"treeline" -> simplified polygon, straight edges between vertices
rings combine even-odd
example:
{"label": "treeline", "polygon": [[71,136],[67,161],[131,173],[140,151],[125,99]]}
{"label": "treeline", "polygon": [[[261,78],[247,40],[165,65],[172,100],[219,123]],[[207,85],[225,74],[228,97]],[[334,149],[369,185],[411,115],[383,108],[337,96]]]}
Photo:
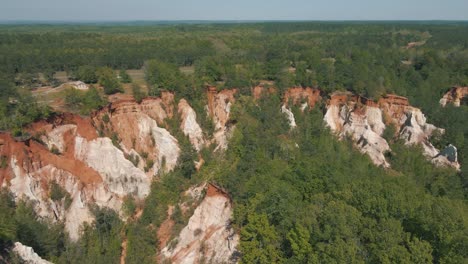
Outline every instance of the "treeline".
{"label": "treeline", "polygon": [[11,74],[26,72],[41,72],[45,70],[62,71],[69,71],[85,65],[98,66],[108,66],[120,69],[132,69],[141,68],[145,60],[152,58],[157,58],[175,63],[179,65],[190,65],[196,60],[204,56],[214,53],[211,42],[206,39],[198,39],[194,37],[186,37],[182,35],[162,36],[154,36],[150,37],[140,36],[136,37],[102,34],[75,33],[52,33],[30,34],[0,33],[0,38],[2,71]]}
{"label": "treeline", "polygon": [[53,111],[46,105],[39,105],[28,89],[21,89],[16,87],[12,81],[5,77],[0,73],[0,130],[12,130],[14,136],[21,136],[21,128],[26,125],[41,118],[47,118]]}
{"label": "treeline", "polygon": [[[230,85],[248,85],[244,78],[249,77],[256,81],[264,79],[277,81],[279,86],[296,85],[317,85],[327,90],[345,89],[373,97],[385,92],[396,92],[403,95],[411,95],[416,87],[430,94],[444,90],[455,84],[466,84],[466,54],[468,25],[462,24],[433,25],[429,24],[373,23],[265,23],[257,24],[177,25],[173,26],[123,27],[120,31],[115,27],[84,27],[83,32],[78,28],[72,33],[66,32],[67,26],[35,27],[15,34],[6,28],[0,31],[0,71],[18,79],[35,78],[28,73],[52,73],[56,71],[76,71],[80,66],[109,67],[116,69],[140,69],[147,60],[154,59],[177,67],[205,64],[208,68],[205,74],[209,81],[223,81]],[[420,83],[429,77],[443,75],[438,82],[428,87]],[[404,48],[410,42],[426,43],[419,47],[410,49]],[[244,76],[250,72],[254,76]]]}

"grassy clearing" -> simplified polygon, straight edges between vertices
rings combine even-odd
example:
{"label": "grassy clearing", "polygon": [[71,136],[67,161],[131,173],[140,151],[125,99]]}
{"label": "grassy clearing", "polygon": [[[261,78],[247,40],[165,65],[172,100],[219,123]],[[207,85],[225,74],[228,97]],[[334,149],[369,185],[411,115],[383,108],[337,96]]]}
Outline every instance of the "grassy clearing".
{"label": "grassy clearing", "polygon": [[58,80],[63,83],[68,82],[69,80],[69,78],[67,72],[63,71],[59,71],[54,74],[54,78]]}
{"label": "grassy clearing", "polygon": [[127,74],[131,77],[132,81],[136,83],[141,84],[145,83],[144,72],[144,70],[142,69],[129,69],[131,70],[126,70]]}
{"label": "grassy clearing", "polygon": [[183,74],[190,75],[194,74],[195,70],[195,67],[193,66],[182,66],[184,67],[179,67],[179,69]]}

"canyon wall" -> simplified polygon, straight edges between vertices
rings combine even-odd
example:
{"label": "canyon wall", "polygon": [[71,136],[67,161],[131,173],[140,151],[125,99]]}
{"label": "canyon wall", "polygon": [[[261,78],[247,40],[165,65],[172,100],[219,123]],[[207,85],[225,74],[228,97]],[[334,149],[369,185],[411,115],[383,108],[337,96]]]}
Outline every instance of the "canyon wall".
{"label": "canyon wall", "polygon": [[[132,99],[118,100],[95,112],[88,118],[66,113],[58,114],[51,118],[31,124],[26,131],[29,135],[16,138],[8,133],[0,133],[0,185],[9,189],[16,200],[25,199],[33,202],[34,209],[40,217],[63,222],[71,238],[75,240],[80,237],[80,225],[94,220],[90,209],[92,205],[110,208],[120,213],[122,204],[127,195],[143,200],[149,193],[151,183],[160,172],[173,170],[176,166],[181,152],[177,138],[172,133],[179,128],[198,152],[211,144],[215,145],[215,151],[227,150],[229,137],[235,126],[230,120],[231,107],[235,102],[236,89],[218,91],[213,87],[208,87],[206,111],[213,122],[214,130],[212,135],[208,135],[197,122],[197,114],[186,99],[182,99],[176,104],[173,94],[164,92],[160,98],[146,98],[139,104]],[[350,138],[361,152],[369,156],[373,163],[379,166],[391,167],[384,154],[391,151],[387,138],[400,138],[408,145],[420,145],[425,154],[435,165],[459,168],[456,147],[451,145],[440,151],[430,142],[431,136],[445,131],[428,123],[421,110],[410,105],[406,98],[388,94],[377,102],[345,92],[332,93],[327,100],[319,89],[294,87],[285,91],[281,111],[285,113],[292,130],[298,126],[290,106],[295,105],[306,115],[307,111],[322,104],[324,112],[324,124],[341,139]],[[174,263],[223,263],[236,262],[238,255],[236,250],[239,238],[230,225],[233,207],[228,195],[218,187],[209,185],[195,188],[189,194],[199,200],[187,224],[173,241],[168,241],[171,228],[170,218],[165,222],[158,236],[163,237],[160,257]],[[275,94],[276,89],[256,87],[252,90],[255,100],[264,94]],[[61,197],[52,197],[53,186],[57,186],[65,192]],[[199,198],[203,189],[207,192],[205,198]],[[178,122],[174,128],[174,119]]]}
{"label": "canyon wall", "polygon": [[230,224],[233,212],[232,203],[228,195],[222,190],[209,183],[205,189],[206,195],[201,202],[196,208],[187,225],[182,230],[176,238],[161,250],[162,258],[171,263],[236,263],[239,255],[236,249],[239,242],[239,236],[234,231]]}
{"label": "canyon wall", "polygon": [[[31,124],[27,131],[28,135],[17,139],[6,133],[0,133],[0,153],[3,162],[0,171],[0,184],[11,191],[16,200],[23,199],[31,201],[36,212],[40,217],[63,222],[71,238],[75,240],[80,236],[80,225],[94,220],[89,208],[92,204],[113,209],[119,213],[124,198],[129,195],[142,200],[149,194],[151,182],[154,176],[162,170],[171,170],[176,166],[180,151],[177,140],[167,129],[166,120],[180,113],[182,121],[181,128],[198,150],[203,147],[204,141],[200,127],[196,121],[196,114],[187,102],[181,100],[178,113],[174,112],[174,96],[164,92],[161,98],[148,98],[139,104],[132,100],[121,100],[111,104],[96,112],[89,119],[68,113],[56,115],[50,119]],[[63,197],[52,199],[52,186],[58,186],[63,192]]]}
{"label": "canyon wall", "polygon": [[[392,151],[384,135],[386,128],[395,133],[386,137],[403,139],[406,145],[420,145],[423,150],[423,154],[435,164],[442,166],[449,166],[459,169],[456,147],[450,145],[440,152],[430,141],[431,136],[436,133],[441,134],[446,131],[426,122],[426,118],[420,109],[410,105],[407,98],[390,94],[383,97],[377,102],[353,94],[349,92],[334,92],[326,102],[326,108],[324,119],[326,126],[341,139],[348,137],[352,139],[356,147],[363,153],[368,155],[374,164],[387,168],[391,166],[386,159],[385,154]],[[297,127],[294,115],[289,107],[296,104],[303,113],[308,107],[312,108],[322,100],[320,89],[295,87],[287,90],[284,95],[281,110],[285,115],[291,128]]]}
{"label": "canyon wall", "polygon": [[21,259],[22,263],[31,264],[50,264],[52,263],[43,259],[36,253],[34,251],[31,247],[26,246],[18,242],[15,242],[12,251]]}
{"label": "canyon wall", "polygon": [[439,103],[444,107],[448,104],[452,104],[456,107],[460,107],[462,101],[468,97],[468,87],[453,87],[440,99]]}
{"label": "canyon wall", "polygon": [[341,138],[348,136],[352,138],[358,148],[362,153],[366,153],[376,165],[386,167],[390,166],[385,157],[385,153],[391,151],[388,142],[383,136],[385,131],[389,126],[393,127],[392,135],[388,135],[388,137],[396,137],[404,140],[406,145],[418,145],[422,146],[424,155],[438,165],[448,165],[458,169],[460,166],[457,160],[450,157],[445,152],[441,152],[433,146],[430,140],[431,136],[435,133],[444,133],[444,130],[426,122],[426,118],[420,109],[410,106],[407,98],[395,95],[387,95],[383,97],[377,102],[353,95],[349,93],[333,93],[327,105],[327,109],[324,119],[328,127]]}
{"label": "canyon wall", "polygon": [[227,149],[228,141],[230,135],[235,126],[228,123],[229,119],[231,107],[235,100],[236,89],[228,90],[224,90],[217,92],[216,87],[208,87],[208,99],[207,110],[214,123],[214,128],[213,141],[216,145],[215,151]]}

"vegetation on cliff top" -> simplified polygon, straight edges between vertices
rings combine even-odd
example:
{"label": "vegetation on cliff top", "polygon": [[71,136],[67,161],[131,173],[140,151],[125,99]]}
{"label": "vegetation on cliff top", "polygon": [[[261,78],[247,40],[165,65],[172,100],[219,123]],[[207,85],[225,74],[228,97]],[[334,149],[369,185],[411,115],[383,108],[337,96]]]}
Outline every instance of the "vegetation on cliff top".
{"label": "vegetation on cliff top", "polygon": [[[55,83],[54,71],[69,71],[69,76],[104,87],[106,93],[116,92],[129,80],[122,72],[120,82],[114,70],[138,69],[145,67],[146,83],[129,84],[139,101],[146,93],[142,85],[147,84],[148,95],[158,95],[163,89],[175,92],[177,97],[187,99],[200,117],[204,115],[204,90],[207,83],[222,88],[240,88],[237,103],[233,106],[231,118],[237,125],[227,151],[222,155],[211,155],[209,150],[202,151],[206,164],[196,173],[191,162],[194,157],[193,151],[173,119],[169,125],[172,132],[180,141],[185,155],[177,169],[152,184],[151,193],[144,201],[131,205],[132,211],[143,210],[141,217],[123,224],[115,212],[95,208],[96,222],[83,227],[84,234],[78,242],[69,242],[61,224],[46,223],[37,217],[28,203],[14,203],[4,189],[0,196],[0,248],[5,249],[14,241],[20,241],[34,248],[39,255],[57,263],[114,263],[119,262],[122,240],[127,239],[127,263],[153,263],[157,252],[156,230],[166,218],[168,205],[177,205],[182,192],[192,185],[204,181],[214,181],[228,190],[235,205],[234,225],[241,236],[240,249],[243,263],[445,263],[465,263],[468,258],[468,209],[466,202],[468,195],[468,106],[440,108],[437,101],[451,85],[468,85],[468,25],[436,24],[431,25],[392,23],[365,24],[327,23],[261,23],[263,24],[96,27],[79,27],[71,34],[68,27],[28,26],[0,26],[0,129],[20,129],[26,124],[49,115],[51,109],[36,102],[29,91],[33,86]],[[305,114],[294,108],[298,128],[290,131],[286,118],[279,112],[283,89],[295,85],[321,87],[324,91],[349,90],[364,96],[375,98],[385,93],[395,93],[408,97],[413,105],[421,107],[432,123],[447,130],[436,144],[440,147],[450,142],[458,147],[462,171],[434,167],[416,150],[393,140],[391,161],[393,171],[375,167],[369,159],[354,149],[349,141],[338,142],[323,125],[323,109],[318,106]],[[85,115],[105,103],[100,90],[92,88],[87,92],[72,90],[66,93],[65,102]],[[255,102],[250,95],[250,88],[260,82],[276,85],[280,92]],[[408,48],[407,43],[425,40],[424,46]],[[202,126],[207,130],[213,125],[201,117]],[[177,215],[176,223],[184,223],[186,215]],[[181,71],[181,67],[191,67],[190,73]]]}

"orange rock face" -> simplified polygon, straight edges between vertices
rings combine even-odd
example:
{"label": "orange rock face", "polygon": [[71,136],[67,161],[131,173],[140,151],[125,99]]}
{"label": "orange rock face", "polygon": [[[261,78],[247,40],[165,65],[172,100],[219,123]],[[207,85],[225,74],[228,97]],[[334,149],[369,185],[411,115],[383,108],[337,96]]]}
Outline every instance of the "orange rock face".
{"label": "orange rock face", "polygon": [[77,126],[77,133],[88,140],[92,140],[97,138],[98,136],[97,132],[89,118],[84,118],[78,115],[70,113],[62,113],[52,117],[48,120],[42,120],[31,124],[26,130],[28,132],[32,135],[37,133],[50,132],[54,128],[63,125],[72,124]]}
{"label": "orange rock face", "polygon": [[379,106],[384,110],[385,120],[387,124],[393,123],[395,125],[399,125],[401,119],[406,117],[406,112],[414,109],[410,106],[407,98],[391,94],[383,97],[378,101]]}
{"label": "orange rock face", "polygon": [[331,94],[329,102],[328,100],[328,105],[344,105],[350,102],[356,103],[358,101],[358,97],[354,95],[350,92],[336,92],[332,94]]}
{"label": "orange rock face", "polygon": [[259,85],[252,88],[252,95],[254,99],[255,100],[259,100],[260,98],[266,94],[274,94],[276,93],[276,89],[272,87],[269,87],[267,88],[262,85]]}
{"label": "orange rock face", "polygon": [[[92,119],[94,124],[102,134],[114,140],[117,138],[124,151],[128,155],[139,156],[140,161],[139,168],[144,168],[143,159],[154,161],[154,166],[146,169],[151,175],[158,172],[162,165],[166,165],[165,169],[172,169],[176,165],[179,152],[177,141],[164,127],[166,118],[172,118],[174,114],[174,95],[165,91],[160,98],[149,98],[145,99],[139,104],[133,100],[126,100],[113,103],[93,114]],[[140,157],[143,154],[148,157]]]}
{"label": "orange rock face", "polygon": [[232,105],[235,101],[235,95],[238,91],[236,89],[228,90],[223,90],[218,93],[215,87],[208,87],[207,91],[208,103],[207,105],[209,114],[212,119],[215,126],[214,136],[214,141],[217,145],[216,150],[222,150],[227,148],[228,135],[233,127],[227,126],[230,114],[230,110]]}
{"label": "orange rock face", "polygon": [[[16,141],[8,133],[0,133],[0,139],[2,143],[0,146],[0,155],[9,159],[13,156],[15,157],[22,173],[26,173],[37,170],[48,165],[52,165],[57,168],[67,171],[79,178],[80,182],[87,184],[103,182],[100,175],[94,170],[74,158],[74,135],[68,131],[62,134],[67,147],[61,155],[55,155],[44,145],[31,139],[23,142]],[[76,125],[76,133],[90,140],[97,138],[97,134],[89,119],[85,119],[71,114],[64,114],[53,117],[50,122],[42,121],[33,124],[27,131],[32,135],[36,137],[43,134],[51,131],[56,127],[69,124]],[[0,172],[0,185],[4,178],[12,178],[11,170],[4,168]]]}
{"label": "orange rock face", "polygon": [[[28,131],[33,137],[24,141],[18,141],[6,133],[0,133],[0,152],[3,162],[0,172],[0,184],[8,188],[16,199],[27,199],[35,202],[34,208],[39,216],[53,220],[64,220],[66,228],[72,238],[77,239],[79,235],[79,227],[82,223],[91,221],[91,216],[88,210],[84,205],[91,203],[116,208],[120,207],[110,196],[100,192],[105,189],[104,179],[100,173],[90,166],[86,162],[75,157],[75,139],[79,137],[85,140],[93,140],[97,139],[97,134],[89,119],[85,119],[80,117],[67,114],[54,116],[47,122],[43,121],[31,125]],[[70,195],[71,203],[70,208],[65,208],[63,200],[53,201],[49,198],[50,192],[50,186],[53,181],[60,186]]]}
{"label": "orange rock face", "polygon": [[[10,190],[16,199],[28,199],[36,202],[35,209],[39,216],[53,220],[64,221],[67,229],[73,239],[79,238],[79,226],[84,222],[93,221],[87,205],[105,206],[119,211],[125,196],[132,195],[141,199],[148,195],[152,176],[162,168],[169,170],[176,165],[180,150],[176,139],[164,127],[167,118],[174,116],[174,94],[164,93],[161,98],[147,98],[140,105],[133,100],[120,100],[94,113],[90,119],[71,114],[59,114],[52,118],[31,124],[27,130],[31,137],[20,141],[5,133],[0,133],[0,155],[2,159],[2,165],[0,169],[0,184]],[[52,201],[49,196],[50,186],[55,181],[70,195],[71,204],[67,209],[62,201]]]}
{"label": "orange rock face", "polygon": [[313,108],[317,102],[318,102],[322,99],[320,95],[321,91],[319,89],[307,87],[305,88],[299,87],[295,87],[293,88],[289,88],[284,95],[283,99],[285,104],[288,104],[290,101],[293,105],[297,105],[303,102],[306,102],[310,108]]}
{"label": "orange rock face", "polygon": [[226,105],[231,104],[235,102],[235,95],[238,91],[236,89],[228,90],[224,90],[217,92],[216,87],[210,86],[207,90],[208,102],[208,106],[209,112],[211,117],[217,119],[221,122],[225,124],[228,118],[228,114],[226,110]]}
{"label": "orange rock face", "polygon": [[230,198],[227,192],[219,187],[211,183],[207,185],[206,195],[209,196],[222,196],[230,200]]}

